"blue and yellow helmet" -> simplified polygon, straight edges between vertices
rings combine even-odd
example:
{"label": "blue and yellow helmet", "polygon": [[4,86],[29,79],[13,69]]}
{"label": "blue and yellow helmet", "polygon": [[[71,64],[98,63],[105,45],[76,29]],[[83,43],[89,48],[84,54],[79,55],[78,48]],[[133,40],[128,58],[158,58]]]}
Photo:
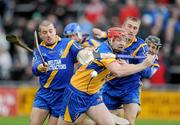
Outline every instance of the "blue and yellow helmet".
{"label": "blue and yellow helmet", "polygon": [[82,38],[81,28],[79,24],[74,22],[72,23],[70,23],[65,26],[63,33],[64,36],[67,36],[77,34],[79,38]]}

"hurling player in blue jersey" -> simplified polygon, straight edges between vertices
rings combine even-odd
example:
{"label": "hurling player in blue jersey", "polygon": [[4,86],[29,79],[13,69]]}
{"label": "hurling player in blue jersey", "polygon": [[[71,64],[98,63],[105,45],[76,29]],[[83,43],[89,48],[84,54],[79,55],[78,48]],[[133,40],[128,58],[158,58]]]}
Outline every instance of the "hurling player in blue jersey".
{"label": "hurling player in blue jersey", "polygon": [[[133,74],[142,70],[152,65],[154,60],[154,56],[148,55],[146,59],[141,63],[136,65],[132,64],[128,64],[123,62],[120,60],[116,60],[115,56],[114,56],[107,58],[100,58],[102,57],[97,58],[86,64],[80,66],[80,67],[75,73],[72,77],[70,83],[65,89],[63,103],[61,107],[62,109],[60,112],[60,117],[58,123],[58,125],[72,125],[77,119],[81,114],[85,113],[93,120],[99,125],[115,125],[114,121],[110,113],[107,109],[98,93],[100,89],[104,83],[107,75],[111,72],[113,73],[111,77],[119,77],[126,76],[130,74]],[[123,50],[128,38],[127,35],[126,31],[120,28],[110,28],[108,31],[108,40],[106,43],[102,43],[96,50],[97,53],[101,54],[105,53],[113,55],[113,52]],[[94,71],[98,72],[96,77],[92,76],[92,72],[94,72]]]}
{"label": "hurling player in blue jersey", "polygon": [[148,67],[150,68],[141,72],[142,78],[148,78],[152,77],[159,68],[160,67],[158,63],[158,54],[159,50],[161,47],[162,46],[160,38],[157,37],[153,35],[149,35],[145,40],[145,43],[148,45],[149,51],[148,53],[152,55],[155,55],[155,59],[154,64],[150,67]]}
{"label": "hurling player in blue jersey", "polygon": [[[68,24],[67,24],[64,29],[63,34],[65,37],[70,38],[73,40],[77,41],[83,48],[85,48],[81,53],[81,57],[83,57],[83,61],[86,61],[84,62],[83,62],[80,60],[82,64],[83,63],[90,62],[88,61],[92,59],[88,57],[92,57],[90,56],[86,56],[85,52],[86,53],[88,54],[92,53],[92,50],[96,48],[100,45],[100,44],[101,43],[96,40],[92,38],[89,38],[89,35],[82,32],[82,30],[79,24],[75,22],[73,22]],[[77,69],[78,65],[79,64],[74,65],[77,67],[74,69]],[[78,58],[80,59],[82,58]]]}
{"label": "hurling player in blue jersey", "polygon": [[77,43],[75,41],[68,38],[60,38],[60,37],[56,35],[56,30],[54,26],[51,22],[44,20],[39,26],[39,35],[42,40],[42,41],[39,46],[40,49],[42,53],[42,55],[45,61],[45,65],[43,65],[39,52],[35,49],[34,48],[32,70],[34,75],[39,77],[40,87],[36,94],[34,101],[34,103],[31,114],[30,125],[43,125],[44,121],[48,116],[48,125],[56,125],[59,116],[60,106],[62,102],[62,96],[65,88],[67,84],[69,84],[71,78],[74,72],[74,65],[77,61],[77,58],[76,58],[82,47]]}
{"label": "hurling player in blue jersey", "polygon": [[[123,111],[118,109],[122,106],[124,113],[124,117],[129,120],[130,124],[131,125],[135,125],[135,121],[136,117],[140,111],[139,107],[140,103],[141,79],[144,78],[150,78],[158,69],[159,68],[158,59],[156,58],[153,65],[142,71],[126,77],[116,78],[106,82],[106,84],[104,87],[102,97],[103,95],[103,100],[109,110],[111,110],[111,112],[115,114],[119,114],[119,111]],[[157,55],[158,47],[162,45],[158,42],[159,40],[160,39],[155,36],[148,36],[146,39],[146,41],[149,47],[149,54],[158,56]],[[136,61],[136,59],[126,59],[126,62],[131,63],[137,62]],[[121,54],[123,53],[119,53],[117,54]]]}
{"label": "hurling player in blue jersey", "polygon": [[95,48],[99,46],[100,44],[99,42],[91,38],[89,38],[89,35],[82,32],[82,30],[79,24],[74,22],[67,24],[64,29],[63,34],[64,36],[72,39],[76,41],[82,45],[84,47],[90,47]]}
{"label": "hurling player in blue jersey", "polygon": [[[139,103],[140,105],[140,97],[141,83],[141,79],[144,78],[149,78],[153,75],[152,67],[156,67],[158,68],[157,58],[154,62],[154,65],[150,68],[145,69],[145,70],[140,73],[136,73],[127,77],[120,78],[116,78],[109,81],[107,83],[104,87],[103,98],[104,101],[109,110],[114,110],[121,106],[119,105],[121,104],[125,104],[123,105],[124,111],[124,116],[130,123],[130,125],[134,125],[135,123],[136,118],[140,112],[141,110]],[[141,23],[140,19],[132,17],[128,17],[125,21],[121,28],[123,28],[127,30],[131,36],[131,40],[127,45],[124,52],[122,54],[130,55],[135,56],[146,56],[146,55],[149,51],[149,49],[146,43],[140,38],[136,36],[139,30],[140,24]],[[94,34],[98,36],[99,38],[104,37],[106,37],[106,33],[98,29],[94,29]],[[126,61],[131,64],[136,64],[140,63],[144,60],[142,59],[131,59]]]}

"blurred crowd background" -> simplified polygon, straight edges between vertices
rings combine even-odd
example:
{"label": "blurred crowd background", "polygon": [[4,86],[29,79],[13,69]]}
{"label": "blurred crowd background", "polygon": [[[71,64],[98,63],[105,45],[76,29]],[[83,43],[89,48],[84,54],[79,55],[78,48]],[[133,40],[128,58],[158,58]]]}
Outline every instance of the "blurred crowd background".
{"label": "blurred crowd background", "polygon": [[151,34],[155,35],[161,38],[161,41],[163,45],[159,53],[159,62],[161,67],[158,71],[149,82],[155,84],[163,85],[167,83],[180,83],[180,0],[0,0],[0,80],[32,80],[35,78],[32,76],[31,67],[32,53],[28,52],[21,48],[8,43],[5,38],[7,34],[14,34],[16,35],[31,48],[33,48],[34,35],[34,31],[36,30],[38,25],[42,20],[47,19],[53,22],[57,29],[57,33],[61,36],[64,26],[70,22],[74,21],[80,23],[81,26],[84,32],[89,33],[92,37],[92,28],[95,27],[105,30],[112,26],[120,26],[123,22],[127,16],[132,16],[141,18],[142,22],[138,36],[144,39]]}

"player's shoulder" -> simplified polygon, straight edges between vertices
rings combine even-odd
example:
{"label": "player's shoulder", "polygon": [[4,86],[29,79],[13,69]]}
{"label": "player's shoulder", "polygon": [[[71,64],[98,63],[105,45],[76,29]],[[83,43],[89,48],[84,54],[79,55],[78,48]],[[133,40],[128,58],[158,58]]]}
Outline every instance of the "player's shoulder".
{"label": "player's shoulder", "polygon": [[109,48],[109,45],[107,43],[103,43],[97,48],[103,48],[101,49]]}
{"label": "player's shoulder", "polygon": [[78,45],[78,41],[77,43],[76,41],[69,38],[61,38],[61,41],[58,43],[61,43],[66,46],[66,45],[70,45],[70,46],[75,44]]}
{"label": "player's shoulder", "polygon": [[69,38],[61,38],[60,42],[61,41],[67,43],[71,42],[69,41],[75,41]]}
{"label": "player's shoulder", "polygon": [[136,37],[136,42],[133,42],[132,46],[132,50],[134,48],[135,49],[141,46],[144,46],[145,45],[145,41],[141,38],[140,37]]}
{"label": "player's shoulder", "polygon": [[107,42],[103,42],[105,43],[100,43],[102,44],[98,47],[97,48],[99,52],[112,52],[111,48]]}
{"label": "player's shoulder", "polygon": [[137,41],[137,43],[142,44],[146,43],[145,42],[142,38],[138,37],[136,37]]}

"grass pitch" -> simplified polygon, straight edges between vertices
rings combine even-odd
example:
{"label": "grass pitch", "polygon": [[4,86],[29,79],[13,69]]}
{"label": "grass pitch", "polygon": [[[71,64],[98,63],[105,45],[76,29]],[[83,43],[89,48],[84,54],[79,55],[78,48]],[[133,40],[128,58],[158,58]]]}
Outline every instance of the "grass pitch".
{"label": "grass pitch", "polygon": [[[29,123],[29,117],[25,116],[19,116],[17,117],[0,117],[0,125],[28,125]],[[180,121],[168,121],[152,120],[137,120],[136,125],[180,125]],[[43,125],[47,125],[47,121],[46,123]]]}

